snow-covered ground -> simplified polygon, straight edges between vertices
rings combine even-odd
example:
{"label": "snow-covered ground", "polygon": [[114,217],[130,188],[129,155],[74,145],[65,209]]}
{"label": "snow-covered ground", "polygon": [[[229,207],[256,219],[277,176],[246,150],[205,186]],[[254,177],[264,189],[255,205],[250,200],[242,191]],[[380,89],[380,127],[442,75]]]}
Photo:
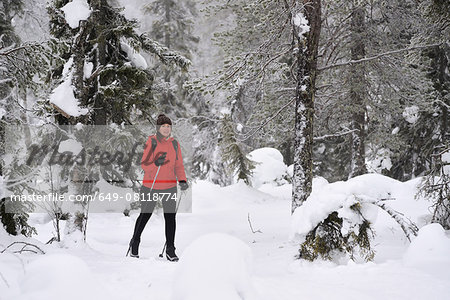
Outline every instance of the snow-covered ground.
{"label": "snow-covered ground", "polygon": [[410,244],[397,224],[380,209],[375,219],[376,238],[374,242],[376,253],[374,261],[369,263],[348,261],[331,262],[325,261],[309,262],[295,259],[299,243],[289,240],[293,225],[290,210],[290,185],[275,186],[268,183],[262,184],[257,190],[240,182],[223,188],[206,181],[198,181],[193,186],[193,213],[178,214],[176,244],[180,262],[174,263],[157,258],[164,244],[164,220],[160,212],[153,215],[143,233],[139,259],[124,257],[138,213],[134,211],[130,218],[120,214],[93,214],[89,216],[87,244],[76,242],[78,237],[64,237],[63,242],[44,245],[52,236],[53,226],[43,214],[32,214],[31,221],[39,233],[32,240],[9,236],[0,228],[0,251],[13,241],[26,240],[39,246],[46,254],[12,254],[12,249],[21,249],[19,244],[0,254],[0,300],[59,299],[174,299],[228,299],[346,299],[450,299],[450,234],[436,224],[429,225],[429,203],[423,199],[415,200],[414,195],[418,179],[403,183],[379,175],[367,174],[342,183],[329,184],[319,179],[315,180],[313,189],[334,193],[338,190],[370,194],[378,189],[391,190],[394,200],[387,201],[391,207],[404,213],[421,227],[418,235]]}

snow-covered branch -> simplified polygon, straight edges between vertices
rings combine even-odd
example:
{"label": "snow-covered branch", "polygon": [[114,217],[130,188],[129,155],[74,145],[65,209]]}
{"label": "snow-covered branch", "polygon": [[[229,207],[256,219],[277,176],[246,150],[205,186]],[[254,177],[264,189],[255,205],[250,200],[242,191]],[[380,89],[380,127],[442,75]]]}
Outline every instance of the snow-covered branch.
{"label": "snow-covered branch", "polygon": [[378,202],[374,202],[375,206],[376,205],[388,213],[400,226],[408,240],[411,242],[411,233],[415,236],[417,236],[418,229],[416,225],[414,223],[410,222],[410,224],[406,224],[405,220],[402,220],[404,219],[398,215],[401,214],[397,212],[387,206],[383,203]]}
{"label": "snow-covered branch", "polygon": [[17,52],[26,48],[27,46],[28,45],[23,45],[18,47],[17,47],[4,51],[0,51],[0,56],[7,56],[15,52]]}
{"label": "snow-covered branch", "polygon": [[384,56],[386,56],[400,53],[408,51],[417,50],[435,47],[442,45],[442,43],[436,43],[438,44],[423,45],[415,46],[402,49],[394,50],[382,53],[379,54],[371,57],[361,58],[363,59],[353,60],[349,61],[335,64],[321,67],[318,67],[317,71],[321,71],[344,66],[357,64],[366,62],[378,59]]}
{"label": "snow-covered branch", "polygon": [[325,135],[318,137],[314,137],[314,141],[321,141],[329,138],[338,137],[345,135],[350,134],[358,130],[356,129],[352,129],[354,130],[348,130],[343,132],[332,134]]}
{"label": "snow-covered branch", "polygon": [[38,250],[41,254],[45,254],[45,252],[37,246],[33,244],[25,242],[13,242],[0,252],[0,253],[4,253],[5,251],[11,247],[16,244],[23,244],[22,248],[19,250],[13,252],[16,253],[21,253],[25,251],[28,252],[39,253],[35,250],[29,249],[24,249],[27,247],[32,247]]}
{"label": "snow-covered branch", "polygon": [[141,43],[142,48],[150,53],[154,54],[165,64],[173,64],[185,70],[193,63],[188,59],[179,53],[170,50],[166,47],[148,37],[146,34],[142,34],[139,38]]}

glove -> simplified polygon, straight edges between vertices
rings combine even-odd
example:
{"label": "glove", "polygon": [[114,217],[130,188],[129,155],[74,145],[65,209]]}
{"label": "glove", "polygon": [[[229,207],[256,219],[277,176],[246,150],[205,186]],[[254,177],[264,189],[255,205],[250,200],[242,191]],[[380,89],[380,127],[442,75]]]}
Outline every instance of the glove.
{"label": "glove", "polygon": [[179,180],[179,184],[182,191],[183,191],[189,188],[188,183],[184,180],[180,181]]}
{"label": "glove", "polygon": [[158,157],[159,158],[155,160],[155,165],[159,167],[160,166],[164,164],[166,156],[167,153],[165,151],[163,154]]}

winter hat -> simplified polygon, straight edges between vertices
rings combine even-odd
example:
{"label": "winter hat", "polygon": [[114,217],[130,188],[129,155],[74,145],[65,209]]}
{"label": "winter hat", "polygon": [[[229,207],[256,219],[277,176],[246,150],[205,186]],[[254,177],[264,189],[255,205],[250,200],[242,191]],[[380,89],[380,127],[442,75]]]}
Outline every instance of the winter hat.
{"label": "winter hat", "polygon": [[171,122],[170,118],[163,114],[160,114],[157,119],[156,125],[161,126],[159,125],[167,124],[172,125],[172,120]]}

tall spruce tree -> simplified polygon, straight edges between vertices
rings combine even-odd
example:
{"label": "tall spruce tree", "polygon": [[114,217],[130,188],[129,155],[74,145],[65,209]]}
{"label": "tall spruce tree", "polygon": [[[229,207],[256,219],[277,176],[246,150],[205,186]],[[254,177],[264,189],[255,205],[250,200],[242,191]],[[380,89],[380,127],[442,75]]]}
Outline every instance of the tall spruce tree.
{"label": "tall spruce tree", "polygon": [[[192,55],[199,40],[193,32],[194,19],[197,15],[196,5],[194,1],[186,0],[157,0],[151,2],[144,6],[144,12],[152,17],[153,21],[149,32],[149,36],[166,47],[175,50],[187,58],[192,60]],[[188,80],[188,73],[178,72],[171,67],[161,63],[156,63],[153,67],[154,73],[157,78],[155,88],[155,96],[163,112],[178,117],[186,117],[186,104],[188,96],[183,84]]]}
{"label": "tall spruce tree", "polygon": [[[236,95],[243,91],[242,86],[249,91],[248,86],[253,86],[259,95],[266,96],[264,87],[267,82],[273,88],[277,83],[276,79],[281,78],[285,79],[278,83],[278,92],[286,92],[292,96],[286,100],[277,102],[279,109],[271,112],[265,122],[255,127],[249,132],[237,139],[243,140],[248,139],[259,131],[282,112],[288,112],[288,107],[295,103],[295,109],[290,118],[295,118],[294,163],[294,180],[292,206],[292,211],[303,203],[311,192],[312,180],[312,166],[313,102],[315,91],[317,60],[317,53],[320,30],[321,5],[320,1],[284,1],[280,2],[267,0],[244,2],[238,1],[228,2],[225,7],[234,9],[239,16],[235,19],[238,25],[237,30],[223,33],[220,37],[224,42],[225,50],[232,54],[224,63],[224,67],[214,75],[219,80],[208,86],[213,90],[220,88],[230,89],[229,97],[230,107],[236,100]],[[241,37],[241,43],[226,43],[227,39],[236,39]],[[273,96],[277,99],[275,88]],[[242,31],[238,29],[247,28]]]}
{"label": "tall spruce tree", "polygon": [[[374,1],[370,3],[356,1],[354,2],[335,1],[327,4],[325,8],[324,37],[321,43],[321,73],[316,105],[318,120],[315,136],[329,136],[325,139],[318,138],[316,143],[317,171],[330,180],[341,180],[353,175],[364,173],[366,167],[373,171],[373,164],[365,167],[366,161],[383,158],[386,162],[393,161],[408,145],[398,137],[396,128],[401,122],[405,109],[412,106],[424,107],[429,98],[429,81],[408,62],[404,51],[374,58],[378,55],[410,47],[411,38],[417,32],[418,6],[412,1]],[[383,169],[384,174],[393,174],[389,169]],[[356,56],[357,48],[361,52]]]}
{"label": "tall spruce tree", "polygon": [[[225,27],[225,30],[219,31],[214,36],[215,43],[223,49],[225,56],[223,63],[223,67],[214,74],[207,76],[207,82],[215,82],[202,86],[199,90],[214,91],[221,90],[211,101],[218,107],[228,107],[231,120],[235,123],[234,130],[230,132],[239,143],[240,151],[244,156],[254,148],[271,146],[278,149],[285,155],[285,161],[289,164],[293,162],[292,145],[294,115],[288,109],[294,109],[295,83],[294,75],[291,71],[295,64],[288,45],[277,45],[278,41],[290,40],[288,24],[282,23],[285,18],[289,18],[277,1],[265,1],[261,3],[240,1],[230,1],[225,4],[213,2],[208,11],[224,21],[232,17],[233,22]],[[218,79],[220,83],[216,84],[214,78]],[[224,100],[221,104],[216,98]],[[265,122],[265,126],[260,125]]]}
{"label": "tall spruce tree", "polygon": [[[427,89],[429,95],[425,104],[416,108],[415,117],[407,121],[406,118],[400,123],[399,138],[405,141],[406,146],[394,162],[394,176],[407,179],[424,174],[431,170],[433,155],[441,152],[443,147],[448,146],[450,137],[448,133],[449,123],[448,113],[450,88],[450,77],[446,71],[450,65],[450,56],[448,20],[450,4],[445,1],[419,1],[418,11],[421,21],[417,23],[418,28],[411,40],[411,45],[430,44],[438,44],[438,46],[413,53],[408,56],[409,61],[423,77],[429,80],[431,84]],[[407,116],[415,113],[410,109],[410,113],[404,112]]]}
{"label": "tall spruce tree", "polygon": [[[36,72],[36,65],[41,63],[39,53],[33,61],[34,50],[42,51],[42,47],[35,45],[22,45],[20,40],[12,25],[12,19],[22,12],[23,1],[1,0],[0,5],[0,153],[2,160],[0,164],[0,177],[2,185],[0,195],[0,220],[7,232],[14,235],[21,234],[29,236],[36,230],[28,224],[28,213],[33,209],[33,205],[29,203],[12,203],[5,193],[6,189],[19,195],[25,191],[31,192],[23,179],[29,174],[30,168],[23,168],[19,166],[19,159],[4,160],[7,146],[5,142],[23,142],[25,132],[14,130],[10,128],[27,122],[19,96],[32,81],[32,77]],[[8,154],[19,151],[19,149],[12,149],[8,147]],[[23,127],[15,127],[21,129]]]}
{"label": "tall spruce tree", "polygon": [[[152,124],[158,105],[153,98],[153,85],[154,77],[145,59],[139,52],[144,51],[154,55],[164,64],[173,64],[182,69],[186,69],[191,62],[183,56],[158,43],[144,34],[136,34],[137,21],[125,18],[120,9],[112,6],[105,0],[94,0],[73,2],[66,0],[54,0],[48,7],[50,18],[50,30],[54,52],[63,58],[63,63],[55,62],[50,78],[54,88],[50,98],[53,105],[60,113],[57,117],[57,124],[75,124],[102,125],[121,124],[130,125],[137,124],[145,120]],[[68,187],[69,191],[82,194],[93,194],[100,179],[126,187],[136,189],[137,168],[132,167],[126,170],[122,167],[118,169],[110,165],[104,166],[93,165],[77,166],[73,165],[63,173],[69,171],[72,186]],[[116,130],[116,126],[105,126],[102,132],[89,127],[75,128],[73,134],[83,146],[89,149],[89,143],[93,140],[100,140],[108,136],[111,142],[104,150],[112,152],[118,150],[126,153],[135,146],[137,140],[145,139],[145,133],[136,128],[126,131]],[[73,223],[86,233],[87,202],[81,211],[73,219]],[[66,110],[63,103],[69,98],[76,101],[76,109]],[[60,90],[64,92],[60,99],[55,98]],[[62,134],[59,141],[66,140],[69,136]],[[78,10],[78,15],[72,16],[74,9]],[[80,10],[84,10],[84,17],[80,18]],[[82,7],[72,7],[75,5],[82,5]]]}
{"label": "tall spruce tree", "polygon": [[428,167],[420,192],[431,198],[433,202],[433,217],[432,221],[440,224],[446,229],[450,229],[450,176],[449,172],[450,154],[450,120],[448,114],[450,103],[450,76],[448,72],[450,68],[450,5],[449,1],[433,0],[431,1],[420,1],[420,10],[424,18],[419,31],[412,41],[416,43],[438,43],[439,46],[426,50],[412,58],[431,81],[434,89],[433,98],[430,102],[431,109],[424,111],[420,111],[417,120],[409,130],[410,134],[421,151],[416,155],[421,158],[421,163]]}

